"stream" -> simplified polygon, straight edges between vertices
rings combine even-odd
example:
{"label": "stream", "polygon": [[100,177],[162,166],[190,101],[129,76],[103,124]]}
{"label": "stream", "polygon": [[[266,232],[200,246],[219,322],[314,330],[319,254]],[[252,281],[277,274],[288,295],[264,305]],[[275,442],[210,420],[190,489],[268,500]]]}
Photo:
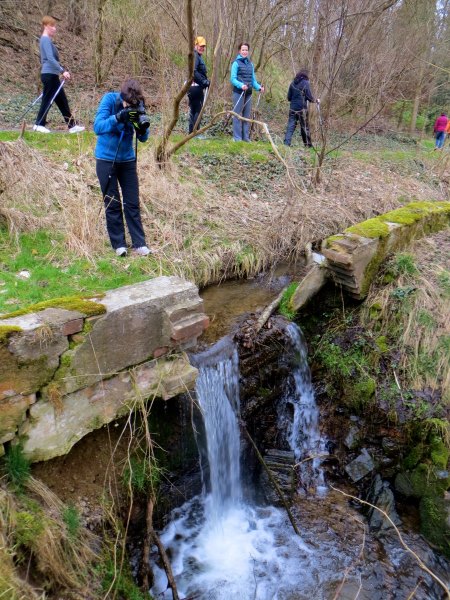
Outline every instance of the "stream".
{"label": "stream", "polygon": [[[350,504],[347,498],[327,485],[320,461],[327,455],[326,444],[319,433],[319,411],[315,401],[303,335],[297,325],[289,324],[286,331],[297,361],[293,370],[294,388],[284,395],[278,411],[278,427],[282,429],[296,462],[299,486],[292,510],[301,533],[295,534],[284,509],[268,504],[259,504],[244,496],[241,482],[246,465],[241,463],[241,446],[239,422],[239,365],[237,352],[230,338],[226,337],[190,359],[199,369],[196,398],[203,415],[206,434],[208,469],[202,467],[204,491],[173,511],[168,524],[160,535],[169,555],[180,598],[212,600],[301,600],[355,599],[380,600],[388,598],[440,600],[443,590],[418,565],[416,559],[402,547],[397,536],[392,532],[377,538],[367,531],[367,524],[357,505]],[[448,563],[434,554],[420,535],[403,529],[403,540],[443,579],[448,579]],[[150,594],[155,598],[168,599],[173,597],[165,573],[153,554],[155,582]]]}

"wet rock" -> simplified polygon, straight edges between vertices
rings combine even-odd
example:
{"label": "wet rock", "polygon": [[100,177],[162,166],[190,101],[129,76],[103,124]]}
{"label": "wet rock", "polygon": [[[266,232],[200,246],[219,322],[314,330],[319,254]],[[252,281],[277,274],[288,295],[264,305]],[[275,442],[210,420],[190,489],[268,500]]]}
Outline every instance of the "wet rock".
{"label": "wet rock", "polygon": [[[395,500],[394,495],[388,483],[384,481],[377,474],[369,492],[368,501],[372,504],[385,512],[396,526],[401,522],[395,507]],[[384,515],[374,508],[370,508],[368,514],[368,520],[370,529],[381,533],[393,528],[393,526]]]}
{"label": "wet rock", "polygon": [[354,426],[351,426],[349,431],[344,441],[345,446],[349,449],[353,449],[354,448],[358,445],[359,437],[360,432],[358,427]]}
{"label": "wet rock", "polygon": [[382,448],[385,454],[389,457],[393,457],[398,456],[399,449],[399,445],[397,441],[387,437],[383,437],[381,442]]}
{"label": "wet rock", "polygon": [[371,456],[366,449],[362,449],[361,454],[355,459],[347,465],[345,466],[345,470],[349,476],[355,483],[364,477],[373,470],[375,466]]}

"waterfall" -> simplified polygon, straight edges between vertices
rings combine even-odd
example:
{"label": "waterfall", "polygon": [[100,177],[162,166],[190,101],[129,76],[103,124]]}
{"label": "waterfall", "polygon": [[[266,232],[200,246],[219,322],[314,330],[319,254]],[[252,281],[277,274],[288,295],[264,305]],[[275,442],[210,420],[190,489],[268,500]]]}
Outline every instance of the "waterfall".
{"label": "waterfall", "polygon": [[293,389],[289,389],[280,405],[279,414],[279,426],[285,430],[288,442],[294,454],[297,465],[298,477],[303,488],[307,490],[324,490],[324,479],[323,472],[320,467],[321,459],[326,452],[324,442],[321,438],[319,427],[319,411],[315,399],[314,391],[311,380],[311,375],[307,359],[307,344],[300,329],[295,323],[290,323],[286,329],[294,357],[292,372],[294,384]]}
{"label": "waterfall", "polygon": [[241,499],[240,466],[239,462],[240,452],[240,441],[238,421],[239,409],[239,374],[237,350],[229,338],[223,338],[209,350],[192,357],[192,363],[200,369],[196,384],[196,394],[202,413],[207,434],[207,448],[210,477],[211,494],[209,500],[209,512],[208,517],[214,521],[218,520],[228,508],[238,505]]}

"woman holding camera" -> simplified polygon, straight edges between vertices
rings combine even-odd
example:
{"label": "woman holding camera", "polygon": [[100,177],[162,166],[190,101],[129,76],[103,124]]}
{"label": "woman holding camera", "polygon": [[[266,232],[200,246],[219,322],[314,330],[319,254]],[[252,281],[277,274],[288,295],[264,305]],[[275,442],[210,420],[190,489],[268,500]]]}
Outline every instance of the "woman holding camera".
{"label": "woman holding camera", "polygon": [[[144,96],[139,82],[133,79],[128,79],[123,82],[120,92],[108,92],[100,102],[94,122],[94,131],[98,137],[95,152],[97,174],[104,199],[107,229],[112,246],[118,256],[127,256],[124,217],[131,239],[133,253],[142,256],[147,256],[152,252],[146,245],[139,207],[139,185],[137,171],[137,157],[133,147],[134,133],[140,142],[145,142],[149,136],[149,120],[145,113]],[[122,200],[119,191],[119,185],[122,193]]]}

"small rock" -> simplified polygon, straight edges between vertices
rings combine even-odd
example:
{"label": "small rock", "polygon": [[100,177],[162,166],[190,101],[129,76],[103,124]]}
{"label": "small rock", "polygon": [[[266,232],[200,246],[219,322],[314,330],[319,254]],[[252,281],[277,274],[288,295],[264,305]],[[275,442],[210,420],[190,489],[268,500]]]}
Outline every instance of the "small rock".
{"label": "small rock", "polygon": [[31,277],[31,273],[30,272],[26,270],[22,270],[17,274],[17,278],[18,277],[22,279],[28,279]]}
{"label": "small rock", "polygon": [[360,480],[374,469],[374,464],[372,458],[366,449],[362,449],[361,454],[355,459],[347,465],[345,466],[345,470],[351,479],[355,482]]}

